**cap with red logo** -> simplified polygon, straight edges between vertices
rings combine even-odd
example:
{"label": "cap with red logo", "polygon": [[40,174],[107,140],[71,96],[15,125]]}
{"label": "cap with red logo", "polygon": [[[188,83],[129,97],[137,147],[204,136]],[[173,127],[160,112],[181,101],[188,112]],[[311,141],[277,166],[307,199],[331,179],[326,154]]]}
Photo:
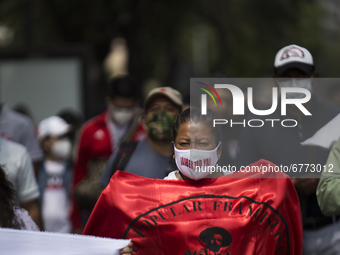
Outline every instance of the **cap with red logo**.
{"label": "cap with red logo", "polygon": [[183,104],[182,100],[182,96],[180,92],[170,87],[159,87],[151,90],[147,96],[144,102],[144,109],[146,109],[146,107],[151,101],[153,99],[157,96],[164,96],[166,97],[181,108],[182,108]]}
{"label": "cap with red logo", "polygon": [[290,69],[295,68],[299,69],[306,73],[313,72],[314,70],[314,63],[313,58],[310,52],[305,48],[293,44],[293,45],[286,46],[279,50],[275,56],[274,67],[275,74],[280,75],[281,75]]}

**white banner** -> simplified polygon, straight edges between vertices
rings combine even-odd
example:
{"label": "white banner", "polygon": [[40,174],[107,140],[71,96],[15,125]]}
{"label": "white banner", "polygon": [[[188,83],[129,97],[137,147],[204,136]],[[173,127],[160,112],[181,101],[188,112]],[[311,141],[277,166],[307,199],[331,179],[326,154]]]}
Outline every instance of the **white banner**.
{"label": "white banner", "polygon": [[122,240],[79,235],[65,234],[42,232],[38,232],[22,230],[17,230],[0,228],[0,255],[30,255],[28,254],[36,255],[90,255],[119,255],[119,250],[125,247],[129,244],[130,240]]}

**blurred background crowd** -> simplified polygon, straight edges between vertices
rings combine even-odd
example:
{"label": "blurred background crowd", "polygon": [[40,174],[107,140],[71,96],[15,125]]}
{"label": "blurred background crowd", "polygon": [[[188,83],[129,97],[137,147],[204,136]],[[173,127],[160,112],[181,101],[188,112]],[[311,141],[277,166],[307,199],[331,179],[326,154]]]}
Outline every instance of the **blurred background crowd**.
{"label": "blurred background crowd", "polygon": [[[106,78],[116,72],[129,72],[141,83],[145,91],[144,96],[150,88],[165,85],[178,89],[185,97],[189,92],[188,82],[190,77],[271,77],[273,57],[279,48],[292,43],[302,45],[311,51],[321,77],[337,77],[337,60],[340,56],[339,41],[340,4],[334,0],[318,1],[281,1],[270,2],[262,0],[252,1],[177,1],[98,1],[94,2],[74,1],[4,0],[0,2],[0,99],[13,107],[22,102],[30,109],[35,122],[39,122],[45,117],[55,113],[65,107],[72,107],[87,120],[102,110]],[[8,88],[8,82],[13,79],[18,87]],[[35,78],[38,73],[41,84]],[[15,92],[16,100],[10,97]],[[45,110],[35,105],[43,105]],[[113,67],[118,61],[120,66]]]}
{"label": "blurred background crowd", "polygon": [[[79,190],[77,199],[73,196],[81,180],[86,179],[91,172],[98,172],[97,176],[89,178],[98,182],[110,155],[114,155],[110,163],[118,169],[115,159],[120,152],[120,141],[145,141],[142,149],[135,144],[128,144],[128,149],[146,151],[151,148],[163,156],[147,154],[156,158],[164,169],[160,177],[150,175],[145,177],[162,178],[168,170],[174,170],[167,164],[172,155],[169,136],[164,140],[146,131],[159,128],[151,125],[152,119],[165,114],[172,121],[190,102],[190,77],[272,77],[274,57],[279,48],[291,44],[302,45],[312,53],[320,77],[334,78],[338,76],[340,53],[340,3],[334,0],[222,1],[143,1],[129,0],[125,1],[27,0],[1,0],[0,5],[0,150],[0,164],[14,184],[17,195],[16,204],[26,209],[40,228],[48,231],[81,233],[93,205],[79,205],[90,195]],[[337,84],[323,91],[323,99],[334,106],[340,106],[340,90]],[[14,217],[22,217],[25,223],[25,214],[17,207]],[[90,191],[100,192],[103,188],[90,184]],[[108,168],[109,175],[102,182],[106,185],[113,172]],[[162,122],[160,129],[171,129]],[[26,147],[17,146],[13,141]],[[7,197],[12,196],[9,189]],[[35,183],[39,183],[40,191]]]}

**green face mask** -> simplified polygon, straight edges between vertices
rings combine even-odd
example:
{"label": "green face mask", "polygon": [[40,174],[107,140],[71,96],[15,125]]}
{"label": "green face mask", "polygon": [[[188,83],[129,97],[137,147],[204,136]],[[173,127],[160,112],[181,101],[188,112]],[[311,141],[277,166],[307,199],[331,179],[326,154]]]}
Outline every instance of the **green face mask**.
{"label": "green face mask", "polygon": [[170,141],[171,139],[171,130],[173,125],[175,121],[176,116],[172,114],[162,110],[161,110],[146,116],[146,125],[148,134],[152,139],[162,141]]}

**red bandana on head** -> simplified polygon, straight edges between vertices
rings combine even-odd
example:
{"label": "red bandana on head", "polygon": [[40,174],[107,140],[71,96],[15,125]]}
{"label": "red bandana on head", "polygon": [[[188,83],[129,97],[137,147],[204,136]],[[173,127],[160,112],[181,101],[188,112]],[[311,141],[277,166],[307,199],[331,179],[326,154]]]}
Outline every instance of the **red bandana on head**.
{"label": "red bandana on head", "polygon": [[[218,254],[227,254],[231,255],[242,254],[302,254],[302,227],[300,207],[297,195],[294,187],[288,176],[282,173],[263,174],[259,173],[244,173],[240,172],[233,174],[233,178],[221,178],[205,179],[198,181],[175,181],[155,179],[150,179],[123,172],[117,172],[113,177],[99,199],[84,230],[83,234],[114,238],[132,239],[134,246],[134,254],[177,254],[181,255]],[[252,165],[260,169],[264,166],[276,166],[267,161],[261,160]]]}

